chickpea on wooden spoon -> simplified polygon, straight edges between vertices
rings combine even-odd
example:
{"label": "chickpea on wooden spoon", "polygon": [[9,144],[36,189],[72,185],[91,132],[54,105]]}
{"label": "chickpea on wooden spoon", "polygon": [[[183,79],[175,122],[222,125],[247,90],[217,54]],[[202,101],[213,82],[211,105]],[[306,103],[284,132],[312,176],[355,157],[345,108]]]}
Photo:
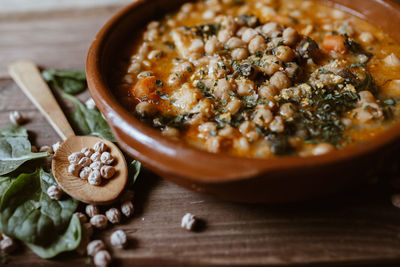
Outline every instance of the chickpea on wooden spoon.
{"label": "chickpea on wooden spoon", "polygon": [[[17,61],[9,66],[9,73],[14,80],[22,90],[45,117],[56,131],[63,141],[61,145],[54,155],[52,162],[52,171],[55,178],[60,187],[67,193],[74,198],[85,203],[100,204],[110,203],[118,197],[123,190],[127,182],[127,165],[123,155],[116,145],[109,141],[98,137],[90,136],[75,136],[75,135],[64,114],[47,84],[43,79],[36,65],[30,61]],[[111,179],[104,179],[101,184],[97,186],[89,184],[87,180],[81,178],[68,172],[68,168],[70,165],[68,158],[73,152],[79,152],[85,148],[92,148],[99,142],[104,143],[115,162],[114,165],[116,172]]]}

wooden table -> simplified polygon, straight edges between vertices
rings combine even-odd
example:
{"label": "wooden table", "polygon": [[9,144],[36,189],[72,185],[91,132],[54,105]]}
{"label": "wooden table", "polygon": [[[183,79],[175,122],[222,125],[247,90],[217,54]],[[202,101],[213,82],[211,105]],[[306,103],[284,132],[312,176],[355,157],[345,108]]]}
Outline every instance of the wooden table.
{"label": "wooden table", "polygon": [[[300,266],[372,266],[391,266],[400,265],[400,210],[393,207],[390,201],[391,192],[383,185],[367,186],[328,200],[316,200],[311,203],[284,205],[254,205],[230,203],[189,191],[162,179],[147,171],[142,174],[136,188],[135,208],[137,213],[131,220],[101,233],[100,237],[108,242],[109,235],[115,229],[123,229],[129,234],[130,246],[125,250],[111,250],[116,264],[126,266],[204,266],[223,264],[229,266],[237,265]],[[46,12],[0,12],[0,127],[8,124],[8,113],[16,109],[30,120],[26,125],[33,137],[32,141],[37,145],[52,144],[60,139],[55,132],[7,75],[6,66],[15,59],[26,58],[32,59],[45,68],[62,68],[83,69],[88,46],[101,25],[119,8],[112,4],[105,5],[103,0],[103,5],[95,8],[68,8]],[[27,249],[23,249],[8,258],[10,266],[30,265],[41,266],[85,264],[87,259],[72,253],[49,260],[42,260]],[[206,222],[202,232],[188,232],[180,228],[180,219],[187,212],[195,213]],[[89,95],[85,94],[80,99],[85,100]],[[64,103],[66,111],[71,107]]]}

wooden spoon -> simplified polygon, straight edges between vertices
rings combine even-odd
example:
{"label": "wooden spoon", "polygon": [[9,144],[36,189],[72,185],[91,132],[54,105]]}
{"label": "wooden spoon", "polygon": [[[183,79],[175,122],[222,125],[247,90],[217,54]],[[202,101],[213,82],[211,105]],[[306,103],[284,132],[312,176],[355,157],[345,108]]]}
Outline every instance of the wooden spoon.
{"label": "wooden spoon", "polygon": [[[36,65],[30,61],[18,61],[13,63],[9,67],[9,73],[14,80],[22,90],[35,105],[45,117],[56,131],[63,141],[60,147],[54,155],[52,162],[52,171],[55,178],[60,187],[67,193],[74,198],[85,203],[100,204],[104,204],[109,203],[116,199],[123,190],[127,181],[128,168],[124,157],[122,153],[115,144],[107,140],[98,137],[90,136],[75,136],[73,131],[50,89],[43,79]],[[85,147],[92,147],[99,141],[105,143],[115,160],[114,166],[116,170],[116,174],[110,179],[103,179],[102,184],[99,186],[90,185],[88,181],[72,175],[67,171],[69,164],[68,157],[71,153],[80,151]]]}

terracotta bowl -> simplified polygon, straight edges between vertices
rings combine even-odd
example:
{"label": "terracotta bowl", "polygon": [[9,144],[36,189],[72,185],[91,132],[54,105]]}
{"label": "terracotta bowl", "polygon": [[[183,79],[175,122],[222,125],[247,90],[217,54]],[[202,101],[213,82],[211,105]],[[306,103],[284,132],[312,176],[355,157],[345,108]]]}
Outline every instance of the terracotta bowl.
{"label": "terracotta bowl", "polygon": [[[133,157],[139,160],[147,167],[161,176],[187,188],[200,192],[212,194],[224,199],[245,202],[282,202],[304,200],[313,197],[330,194],[365,182],[370,173],[376,171],[383,162],[388,162],[399,147],[400,124],[396,124],[393,128],[365,143],[321,156],[301,158],[297,157],[284,157],[270,160],[241,158],[220,154],[213,154],[190,147],[181,142],[162,137],[159,132],[142,123],[126,110],[113,95],[113,90],[109,83],[110,70],[120,48],[128,36],[140,29],[148,22],[161,14],[174,10],[182,4],[185,0],[139,0],[126,7],[109,20],[96,36],[89,50],[86,67],[88,83],[92,97],[110,125],[120,147]],[[400,44],[400,7],[391,1],[377,0],[351,0],[333,0],[324,2],[349,11],[369,21],[391,35]]]}

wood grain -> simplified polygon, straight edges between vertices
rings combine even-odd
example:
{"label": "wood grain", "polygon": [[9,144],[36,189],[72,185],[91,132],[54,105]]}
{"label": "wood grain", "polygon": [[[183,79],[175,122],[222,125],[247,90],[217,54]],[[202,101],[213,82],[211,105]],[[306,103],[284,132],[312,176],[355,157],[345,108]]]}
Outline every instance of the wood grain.
{"label": "wood grain", "polygon": [[75,134],[55,98],[49,87],[43,79],[39,70],[33,61],[20,60],[12,63],[9,67],[9,73],[13,79],[24,93],[53,127],[53,128],[64,142],[69,137],[74,136]]}
{"label": "wood grain", "polygon": [[[112,249],[115,265],[122,266],[208,266],[215,265],[240,266],[257,265],[282,266],[400,266],[400,211],[390,205],[390,191],[383,183],[358,189],[333,198],[306,203],[267,206],[230,203],[183,189],[148,172],[144,172],[136,185],[135,210],[135,217],[96,235],[109,245],[108,239],[114,229],[125,229],[131,242],[126,250]],[[6,74],[6,65],[16,59],[28,57],[44,67],[69,68],[83,69],[86,50],[97,29],[116,10],[104,8],[96,14],[74,12],[66,13],[59,17],[27,18],[20,21],[1,21],[0,26],[0,36],[8,36],[0,39],[0,79],[0,126],[8,125],[8,111],[19,110],[30,119],[26,125],[33,137],[32,141],[37,145],[52,144],[60,139],[46,121]],[[9,266],[60,266],[85,265],[85,258],[72,254],[66,254],[51,260],[41,260],[27,249],[22,249],[14,255],[6,257],[10,260]],[[198,232],[188,232],[180,228],[180,219],[187,212],[193,213],[203,220],[203,228]],[[66,112],[71,108],[71,104],[58,97]],[[85,94],[79,97],[83,100],[89,96]]]}

